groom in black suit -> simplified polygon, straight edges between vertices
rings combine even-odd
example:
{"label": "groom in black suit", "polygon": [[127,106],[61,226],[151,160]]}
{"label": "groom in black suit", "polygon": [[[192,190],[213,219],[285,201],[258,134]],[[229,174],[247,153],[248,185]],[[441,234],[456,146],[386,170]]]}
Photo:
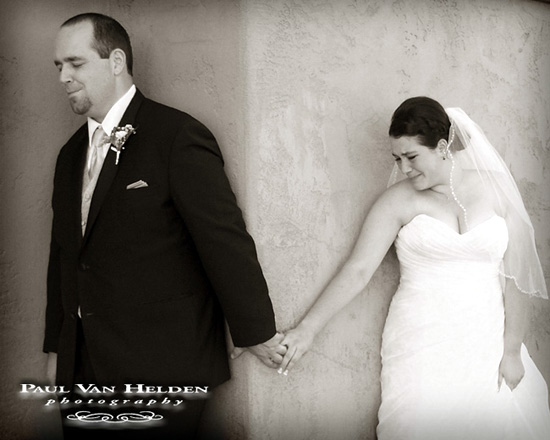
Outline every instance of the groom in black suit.
{"label": "groom in black suit", "polygon": [[[276,333],[273,310],[256,252],[225,174],[220,150],[211,132],[193,117],[145,98],[132,82],[132,49],[126,31],[117,21],[99,14],[83,14],[67,20],[61,27],[56,42],[55,63],[73,111],[89,118],[61,150],[56,165],[52,206],[54,214],[48,276],[48,296],[44,351],[50,353],[50,377],[56,365],[56,383],[71,387],[76,383],[92,383],[105,386],[131,384],[214,387],[230,378],[223,320],[227,320],[234,346],[247,348],[270,367],[278,367],[286,348],[280,344],[282,336]],[[169,430],[179,424],[176,434],[193,437],[205,400],[194,399],[175,417],[163,413]],[[168,433],[149,433],[143,438],[170,438]],[[150,430],[128,430],[131,439]],[[116,429],[114,437],[119,438],[127,431]],[[74,432],[66,427],[67,438]]]}

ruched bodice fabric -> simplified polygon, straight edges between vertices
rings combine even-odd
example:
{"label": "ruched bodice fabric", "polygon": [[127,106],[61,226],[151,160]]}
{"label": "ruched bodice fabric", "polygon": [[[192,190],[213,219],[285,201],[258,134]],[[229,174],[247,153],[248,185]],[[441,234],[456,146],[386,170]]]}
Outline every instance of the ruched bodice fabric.
{"label": "ruched bodice fabric", "polygon": [[480,439],[550,439],[550,419],[546,384],[524,347],[521,352],[527,375],[512,393],[505,384],[498,391],[498,371],[503,352],[504,306],[499,268],[508,243],[506,223],[503,218],[494,215],[461,235],[442,222],[422,213],[401,229],[395,243],[400,264],[400,284],[391,303],[383,334],[382,351],[382,401],[377,432],[379,440]]}
{"label": "ruched bodice fabric", "polygon": [[448,282],[473,282],[474,280],[491,279],[498,277],[499,269],[498,263],[503,257],[507,244],[507,233],[505,220],[496,215],[489,218],[463,234],[456,232],[443,222],[427,215],[422,214],[417,216],[408,224],[402,228],[395,243],[400,261],[401,281],[402,285],[426,287],[426,282],[430,279],[430,285],[448,286]]}

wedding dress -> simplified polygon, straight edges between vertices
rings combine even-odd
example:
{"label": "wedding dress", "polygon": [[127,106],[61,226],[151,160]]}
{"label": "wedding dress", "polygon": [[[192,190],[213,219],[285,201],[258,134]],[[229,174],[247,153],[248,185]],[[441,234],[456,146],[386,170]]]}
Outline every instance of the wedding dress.
{"label": "wedding dress", "polygon": [[498,263],[508,246],[508,231],[504,218],[494,215],[461,235],[436,218],[421,213],[401,229],[395,243],[400,264],[401,277],[399,287],[392,301],[384,329],[382,347],[382,400],[377,431],[379,440],[453,440],[546,440],[550,439],[550,416],[547,385],[524,346],[521,353],[526,375],[512,392],[504,381],[499,391],[498,386],[499,365],[503,352],[504,312],[502,289]]}

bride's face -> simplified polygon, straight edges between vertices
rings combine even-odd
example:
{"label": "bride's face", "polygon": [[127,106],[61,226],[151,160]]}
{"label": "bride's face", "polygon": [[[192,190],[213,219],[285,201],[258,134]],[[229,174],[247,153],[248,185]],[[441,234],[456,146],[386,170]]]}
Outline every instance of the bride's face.
{"label": "bride's face", "polygon": [[429,148],[419,143],[418,137],[404,136],[398,138],[390,138],[390,142],[393,156],[400,169],[407,177],[416,190],[424,190],[429,189],[446,182],[448,178],[440,150],[436,148]]}

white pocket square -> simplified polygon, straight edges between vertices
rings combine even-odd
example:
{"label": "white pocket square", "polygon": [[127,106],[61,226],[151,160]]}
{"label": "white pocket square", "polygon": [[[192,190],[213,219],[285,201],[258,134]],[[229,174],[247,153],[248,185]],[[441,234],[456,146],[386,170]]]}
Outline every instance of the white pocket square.
{"label": "white pocket square", "polygon": [[132,189],[136,189],[146,187],[148,187],[148,185],[145,181],[141,180],[140,180],[138,181],[137,181],[128,185],[127,186],[126,188],[127,190]]}

